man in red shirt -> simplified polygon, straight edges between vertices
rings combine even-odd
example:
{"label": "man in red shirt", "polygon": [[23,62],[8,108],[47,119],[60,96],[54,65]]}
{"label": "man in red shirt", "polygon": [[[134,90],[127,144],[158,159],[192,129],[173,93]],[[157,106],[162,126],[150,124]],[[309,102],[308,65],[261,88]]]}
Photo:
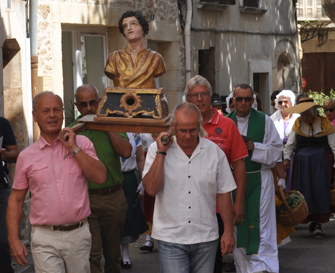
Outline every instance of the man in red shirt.
{"label": "man in red shirt", "polygon": [[[234,204],[234,224],[236,225],[242,221],[243,214],[244,210],[243,206],[244,200],[244,195],[246,184],[246,170],[244,158],[248,157],[248,152],[244,142],[234,122],[228,118],[220,115],[216,109],[211,108],[211,99],[212,91],[211,86],[205,78],[199,75],[197,75],[189,80],[186,86],[184,93],[187,101],[196,105],[199,109],[203,118],[203,123],[202,125],[208,134],[207,138],[217,144],[225,153],[230,165],[234,171],[234,178],[237,185],[236,194]],[[220,249],[218,249],[214,272],[222,272],[223,267],[221,253]],[[223,224],[220,216],[217,212],[219,226],[220,238],[223,232]]]}

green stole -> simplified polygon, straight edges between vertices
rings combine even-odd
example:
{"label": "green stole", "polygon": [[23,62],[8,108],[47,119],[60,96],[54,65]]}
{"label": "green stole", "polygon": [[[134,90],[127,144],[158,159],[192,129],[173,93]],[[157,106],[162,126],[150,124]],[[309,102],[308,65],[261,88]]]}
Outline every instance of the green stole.
{"label": "green stole", "polygon": [[[247,175],[247,183],[245,192],[244,207],[244,214],[242,222],[237,225],[237,247],[246,247],[246,254],[248,255],[257,254],[259,246],[260,240],[259,217],[260,198],[261,190],[261,164],[251,161],[252,151],[249,151],[249,156],[245,159]],[[251,110],[248,125],[247,136],[251,138],[253,142],[263,142],[265,131],[265,114],[252,109]],[[236,111],[234,111],[227,116],[230,118],[237,124]],[[235,202],[235,190],[232,195]]]}

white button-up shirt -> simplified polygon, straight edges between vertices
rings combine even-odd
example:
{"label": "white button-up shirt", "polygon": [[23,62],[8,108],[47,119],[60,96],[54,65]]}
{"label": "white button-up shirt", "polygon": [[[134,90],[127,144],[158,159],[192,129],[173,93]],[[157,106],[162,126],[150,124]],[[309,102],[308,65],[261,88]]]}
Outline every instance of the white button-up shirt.
{"label": "white button-up shirt", "polygon": [[[193,244],[212,241],[218,238],[218,228],[216,216],[216,195],[233,191],[236,187],[227,159],[224,153],[217,145],[210,141],[199,136],[199,143],[190,158],[184,153],[177,143],[175,136],[172,144],[167,152],[164,164],[164,185],[161,191],[156,196],[154,212],[152,237],[156,239],[168,242],[182,244]],[[143,178],[149,170],[155,158],[157,149],[156,143],[153,143],[149,148],[143,173]]]}

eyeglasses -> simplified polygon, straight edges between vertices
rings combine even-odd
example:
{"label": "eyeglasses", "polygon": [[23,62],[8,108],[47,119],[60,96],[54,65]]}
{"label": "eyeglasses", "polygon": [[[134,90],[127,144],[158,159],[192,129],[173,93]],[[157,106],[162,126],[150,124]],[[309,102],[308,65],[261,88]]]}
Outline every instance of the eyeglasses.
{"label": "eyeglasses", "polygon": [[96,104],[99,102],[95,100],[91,100],[87,103],[88,102],[81,102],[79,103],[79,107],[86,108],[88,105],[88,103],[91,107],[96,105]]}
{"label": "eyeglasses", "polygon": [[200,96],[202,98],[208,97],[209,96],[209,92],[202,92],[198,93],[195,93],[189,94],[186,96],[192,99],[196,99]]}
{"label": "eyeglasses", "polygon": [[279,106],[280,105],[285,104],[285,105],[289,103],[288,102],[287,100],[285,101],[278,101]]}
{"label": "eyeglasses", "polygon": [[326,112],[330,111],[328,112],[333,112],[334,110],[334,108],[331,108],[327,109],[329,108],[324,108],[325,113]]}
{"label": "eyeglasses", "polygon": [[236,102],[243,102],[241,101],[245,100],[245,102],[251,102],[253,98],[251,97],[235,97]]}

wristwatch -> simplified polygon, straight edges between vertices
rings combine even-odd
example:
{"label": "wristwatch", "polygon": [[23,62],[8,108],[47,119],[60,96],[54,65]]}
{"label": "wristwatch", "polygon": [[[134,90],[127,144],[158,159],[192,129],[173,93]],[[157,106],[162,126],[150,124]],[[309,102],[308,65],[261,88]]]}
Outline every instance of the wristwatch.
{"label": "wristwatch", "polygon": [[72,153],[73,157],[82,149],[80,148],[82,147],[78,146],[77,147]]}

